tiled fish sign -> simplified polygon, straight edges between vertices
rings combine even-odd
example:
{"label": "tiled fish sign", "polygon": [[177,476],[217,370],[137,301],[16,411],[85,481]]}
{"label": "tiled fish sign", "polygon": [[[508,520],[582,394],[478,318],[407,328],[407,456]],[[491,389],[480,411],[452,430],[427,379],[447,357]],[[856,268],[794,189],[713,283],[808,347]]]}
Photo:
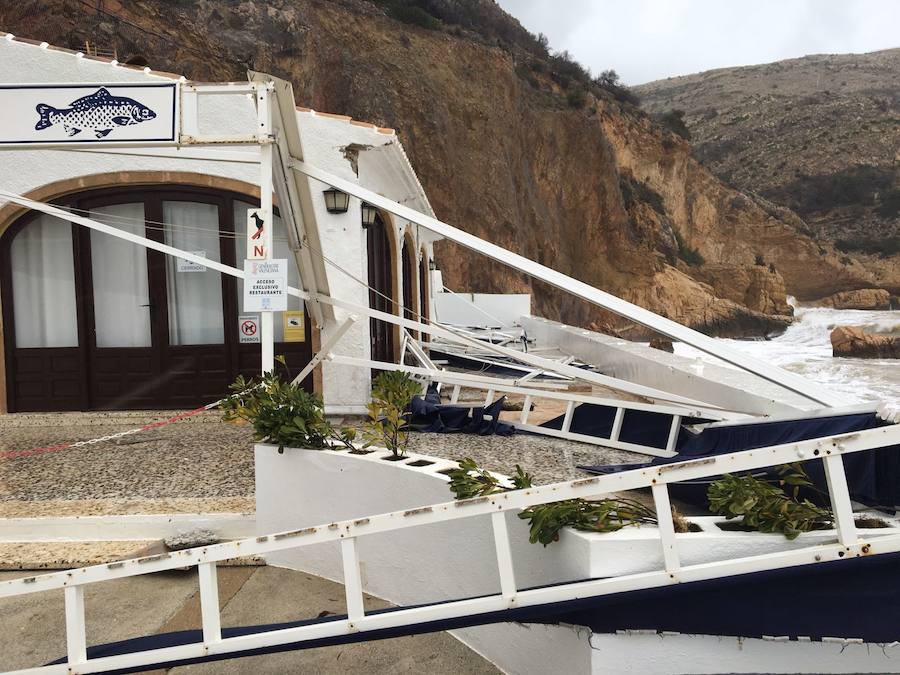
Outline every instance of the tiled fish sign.
{"label": "tiled fish sign", "polygon": [[135,83],[131,84],[0,85],[0,145],[51,145],[92,144],[174,143],[178,142],[178,83]]}

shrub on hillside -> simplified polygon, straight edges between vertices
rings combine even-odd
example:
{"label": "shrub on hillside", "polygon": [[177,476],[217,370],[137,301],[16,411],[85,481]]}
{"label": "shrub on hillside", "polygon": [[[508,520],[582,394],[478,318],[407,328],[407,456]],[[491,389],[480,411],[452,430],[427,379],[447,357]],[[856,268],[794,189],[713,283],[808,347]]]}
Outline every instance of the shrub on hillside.
{"label": "shrub on hillside", "polygon": [[888,195],[887,200],[882,196],[880,208],[884,206],[886,214],[895,208],[900,208],[900,196],[895,203],[892,193],[896,170],[892,168],[867,165],[859,165],[829,174],[807,175],[800,175],[791,183],[764,193],[767,198],[786,204],[803,216],[833,208],[857,205],[862,206],[872,206],[876,204],[878,195]]}
{"label": "shrub on hillside", "polygon": [[629,211],[637,202],[642,202],[647,204],[662,216],[666,214],[664,201],[661,195],[652,188],[645,182],[636,180],[630,176],[621,174],[619,182],[625,208]]}
{"label": "shrub on hillside", "polygon": [[656,117],[656,120],[664,127],[686,140],[691,141],[691,135],[684,118],[685,111],[679,109],[675,109],[667,112]]}
{"label": "shrub on hillside", "polygon": [[677,228],[673,228],[673,230],[678,247],[678,255],[683,261],[692,266],[700,266],[705,263],[705,259],[698,249],[687,244]]}
{"label": "shrub on hillside", "polygon": [[610,93],[618,101],[636,106],[640,106],[640,99],[634,92],[621,81],[618,75],[614,69],[609,69],[602,72],[593,80],[593,84],[599,88]]}
{"label": "shrub on hillside", "polygon": [[383,7],[389,17],[401,22],[416,25],[433,30],[440,28],[441,22],[414,0],[373,0],[379,5]]}
{"label": "shrub on hillside", "polygon": [[900,236],[878,237],[871,237],[862,235],[839,239],[835,243],[836,247],[843,252],[858,252],[885,257],[900,254]]}
{"label": "shrub on hillside", "polygon": [[576,85],[567,91],[567,101],[570,107],[577,108],[583,108],[587,101],[587,94],[585,90],[579,86]]}

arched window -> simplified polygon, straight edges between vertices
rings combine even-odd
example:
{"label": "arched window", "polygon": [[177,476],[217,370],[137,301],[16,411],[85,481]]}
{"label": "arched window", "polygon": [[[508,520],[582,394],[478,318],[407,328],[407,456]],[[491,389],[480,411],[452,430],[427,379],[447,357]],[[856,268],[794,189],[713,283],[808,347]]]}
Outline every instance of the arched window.
{"label": "arched window", "polygon": [[[233,277],[51,216],[31,214],[14,223],[0,239],[0,292],[4,316],[8,408],[15,411],[193,407],[220,398],[237,374],[259,374],[260,344],[242,339],[240,287]],[[106,190],[70,196],[60,203],[107,225],[237,267],[242,264],[247,210],[254,200],[238,194],[166,185],[158,188]],[[276,354],[283,354],[295,373],[311,358],[308,320],[304,319],[307,341],[276,344]],[[275,221],[274,256],[289,259],[290,283],[297,285],[299,278],[284,232]],[[282,320],[276,320],[276,342],[283,340]],[[289,310],[302,309],[296,298]]]}
{"label": "arched window", "polygon": [[[395,315],[395,284],[393,276],[394,247],[393,238],[389,233],[390,224],[379,212],[373,224],[367,228],[367,250],[369,301],[370,308]],[[372,360],[386,362],[393,362],[395,358],[395,331],[393,325],[371,318],[370,323],[370,352]]]}

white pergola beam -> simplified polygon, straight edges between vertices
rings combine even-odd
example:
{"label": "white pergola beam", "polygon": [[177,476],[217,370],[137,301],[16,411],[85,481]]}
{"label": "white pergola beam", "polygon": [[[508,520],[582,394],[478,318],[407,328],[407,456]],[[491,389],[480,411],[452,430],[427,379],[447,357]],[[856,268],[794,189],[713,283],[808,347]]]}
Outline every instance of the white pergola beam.
{"label": "white pergola beam", "polygon": [[717,340],[529,259],[428,216],[294,157],[291,166],[296,171],[327,184],[418,225],[442,237],[518,270],[598,306],[676,340],[680,341],[737,367],[783,387],[813,402],[826,406],[838,406],[848,403],[843,398],[804,378],[730,348]]}

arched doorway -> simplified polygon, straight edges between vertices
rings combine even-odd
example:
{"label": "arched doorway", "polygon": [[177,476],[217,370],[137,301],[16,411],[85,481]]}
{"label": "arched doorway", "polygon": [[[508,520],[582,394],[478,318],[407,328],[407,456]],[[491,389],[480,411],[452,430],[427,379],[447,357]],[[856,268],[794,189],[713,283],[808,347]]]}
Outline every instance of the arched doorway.
{"label": "arched doorway", "polygon": [[[238,282],[232,277],[43,214],[31,213],[13,222],[0,240],[0,294],[2,298],[8,410],[12,411],[185,408],[219,399],[237,374],[258,375],[260,360],[259,345],[240,342],[239,330],[240,303]],[[236,266],[242,255],[246,210],[255,205],[252,198],[229,192],[165,185],[160,187],[108,189],[69,196],[59,203],[114,227]],[[310,337],[304,342],[276,342],[276,354],[283,354],[294,373],[311,359]],[[276,221],[275,256],[290,258],[285,235],[279,236]],[[296,285],[299,277],[293,264],[289,274]],[[278,324],[275,341],[284,339]],[[311,390],[312,377],[303,384]]]}
{"label": "arched doorway", "polygon": [[[395,283],[393,271],[394,251],[393,238],[387,230],[392,226],[380,212],[372,225],[367,228],[367,249],[369,302],[370,308],[395,315]],[[387,362],[393,362],[395,358],[395,332],[393,326],[382,321],[370,318],[370,353],[373,360]]]}
{"label": "arched doorway", "polygon": [[[410,320],[417,320],[419,316],[419,308],[416,294],[418,279],[416,260],[416,249],[408,230],[403,239],[403,244],[401,254],[401,264],[403,283],[403,317]],[[413,338],[418,339],[419,331],[409,331]]]}

